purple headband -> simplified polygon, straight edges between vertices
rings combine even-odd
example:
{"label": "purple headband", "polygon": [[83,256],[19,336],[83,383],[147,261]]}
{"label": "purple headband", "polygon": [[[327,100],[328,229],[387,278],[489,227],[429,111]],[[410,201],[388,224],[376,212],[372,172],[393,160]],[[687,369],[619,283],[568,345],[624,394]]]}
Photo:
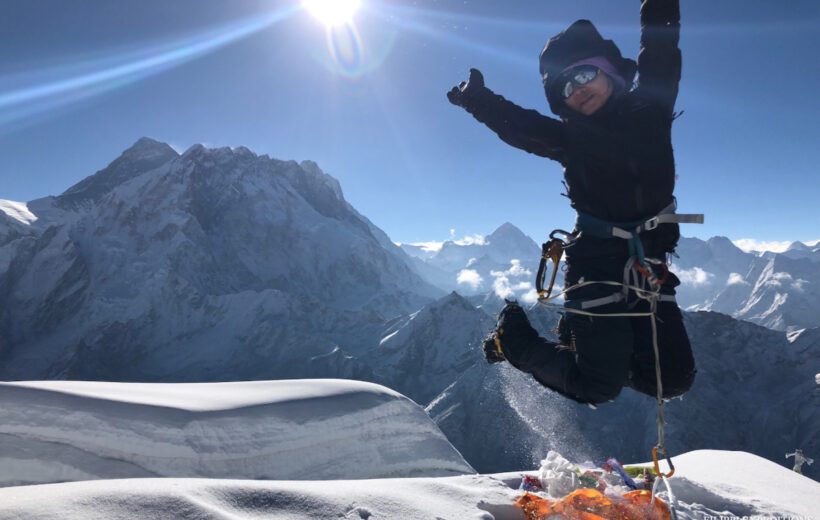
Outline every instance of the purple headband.
{"label": "purple headband", "polygon": [[626,83],[625,79],[620,75],[610,61],[602,56],[598,56],[594,57],[588,58],[576,62],[563,69],[562,74],[568,70],[583,65],[591,65],[600,69],[616,82],[621,88],[625,87]]}

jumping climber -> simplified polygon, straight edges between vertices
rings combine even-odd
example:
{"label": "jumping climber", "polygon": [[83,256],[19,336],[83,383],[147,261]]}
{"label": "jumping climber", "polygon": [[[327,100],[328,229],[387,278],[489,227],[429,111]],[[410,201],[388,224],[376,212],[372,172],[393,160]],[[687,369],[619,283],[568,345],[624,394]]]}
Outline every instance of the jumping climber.
{"label": "jumping climber", "polygon": [[802,468],[803,464],[808,463],[809,465],[813,464],[814,460],[805,456],[801,449],[796,449],[794,453],[786,454],[785,458],[794,457],[795,461],[794,461],[793,471],[797,473],[802,474]]}
{"label": "jumping climber", "polygon": [[[680,396],[692,386],[696,371],[691,348],[674,295],[680,280],[666,269],[666,256],[674,251],[679,237],[674,198],[675,170],[671,133],[681,68],[681,55],[678,47],[680,13],[678,0],[643,0],[640,10],[641,26],[640,51],[637,62],[623,57],[614,42],[604,39],[590,21],[580,20],[549,40],[540,55],[540,71],[549,107],[561,119],[555,119],[518,106],[487,88],[479,70],[470,69],[469,79],[447,93],[450,102],[465,109],[510,145],[562,163],[571,206],[578,212],[574,240],[566,247],[566,289],[584,281],[624,282],[624,272],[637,262],[660,287],[660,296],[655,308],[663,397]],[[593,404],[613,400],[625,385],[656,397],[656,372],[651,321],[644,317],[594,317],[568,312],[559,323],[559,345],[538,336],[520,305],[509,302],[500,313],[497,328],[484,347],[489,362],[505,360],[551,389],[579,402]],[[613,285],[591,284],[567,291],[565,307],[590,310],[598,314],[649,313],[650,303]],[[495,354],[498,343],[504,357]]]}

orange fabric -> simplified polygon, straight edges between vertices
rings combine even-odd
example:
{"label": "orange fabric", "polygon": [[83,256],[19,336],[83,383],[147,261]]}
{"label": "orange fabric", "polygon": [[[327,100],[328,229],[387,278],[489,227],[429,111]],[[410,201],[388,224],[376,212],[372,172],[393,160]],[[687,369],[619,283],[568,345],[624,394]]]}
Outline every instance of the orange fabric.
{"label": "orange fabric", "polygon": [[524,513],[527,520],[545,520],[554,515],[563,519],[574,520],[671,520],[671,514],[665,503],[656,498],[654,507],[650,508],[651,492],[644,490],[631,491],[623,495],[623,500],[613,499],[594,489],[578,489],[561,499],[556,501],[549,500],[527,492],[516,500],[516,504]]}

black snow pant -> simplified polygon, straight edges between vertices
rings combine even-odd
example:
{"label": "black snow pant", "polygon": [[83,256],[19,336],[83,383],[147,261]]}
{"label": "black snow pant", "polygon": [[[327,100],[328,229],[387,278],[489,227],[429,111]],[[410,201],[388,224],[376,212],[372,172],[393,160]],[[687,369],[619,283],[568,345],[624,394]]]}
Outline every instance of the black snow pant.
{"label": "black snow pant", "polygon": [[[507,306],[499,319],[501,345],[508,360],[518,369],[531,374],[543,385],[579,402],[594,404],[613,400],[625,385],[655,398],[657,394],[656,374],[651,322],[649,317],[591,317],[567,312],[559,323],[559,346],[538,336],[519,306]],[[663,395],[668,398],[683,395],[692,385],[696,371],[690,343],[683,324],[680,310],[674,301],[662,301],[657,303],[656,318]],[[566,277],[567,287],[581,280],[607,280],[621,282],[626,259],[606,257],[574,262],[570,260]],[[601,298],[618,291],[621,287],[593,284],[568,292],[567,301]],[[650,306],[646,300],[630,307],[635,300],[634,293],[628,303],[621,301],[588,310],[597,314],[648,312]],[[671,273],[661,289],[661,294],[674,295],[679,280]]]}

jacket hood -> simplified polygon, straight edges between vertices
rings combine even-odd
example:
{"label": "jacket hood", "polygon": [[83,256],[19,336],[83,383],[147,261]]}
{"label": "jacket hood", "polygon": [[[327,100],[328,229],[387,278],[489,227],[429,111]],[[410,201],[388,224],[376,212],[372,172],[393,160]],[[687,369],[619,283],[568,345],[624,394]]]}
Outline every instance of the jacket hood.
{"label": "jacket hood", "polygon": [[600,34],[595,26],[588,20],[578,20],[562,32],[554,36],[547,42],[540,55],[540,70],[547,100],[553,113],[564,118],[568,117],[572,112],[565,104],[555,80],[568,66],[581,60],[598,56],[606,58],[626,81],[630,85],[637,70],[637,65],[635,61],[622,56],[621,52],[612,40],[605,40]]}

